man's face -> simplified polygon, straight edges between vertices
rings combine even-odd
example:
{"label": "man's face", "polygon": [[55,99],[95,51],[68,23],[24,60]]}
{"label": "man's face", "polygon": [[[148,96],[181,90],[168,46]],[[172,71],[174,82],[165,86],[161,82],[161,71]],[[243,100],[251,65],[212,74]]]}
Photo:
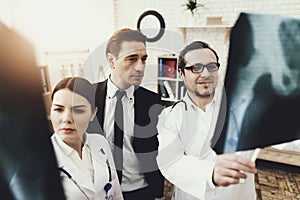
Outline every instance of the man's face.
{"label": "man's face", "polygon": [[142,42],[130,41],[125,41],[121,44],[121,48],[118,57],[112,55],[112,59],[109,60],[111,68],[111,79],[114,84],[121,89],[126,89],[132,85],[137,85],[141,84],[144,74],[145,66],[146,64],[147,54],[145,46]]}
{"label": "man's face", "polygon": [[[189,96],[192,98],[200,98],[198,97],[205,98],[212,98],[212,94],[213,95],[218,82],[218,71],[210,72],[205,67],[204,70],[200,73],[194,73],[190,70],[184,70],[185,74],[181,73],[180,74],[180,75],[183,80],[188,91]],[[190,66],[199,63],[205,65],[211,62],[217,62],[217,58],[216,57],[212,51],[208,49],[198,49],[190,51],[189,51],[184,57],[186,61],[186,66]]]}

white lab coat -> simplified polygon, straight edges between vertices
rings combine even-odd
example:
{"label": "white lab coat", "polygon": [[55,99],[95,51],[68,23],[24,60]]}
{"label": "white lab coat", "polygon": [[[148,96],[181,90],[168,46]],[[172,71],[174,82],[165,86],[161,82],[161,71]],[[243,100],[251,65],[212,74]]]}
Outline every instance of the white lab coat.
{"label": "white lab coat", "polygon": [[177,200],[210,200],[214,199],[227,200],[252,200],[256,199],[254,183],[254,176],[249,175],[245,183],[227,187],[215,187],[212,181],[212,173],[216,157],[216,153],[211,149],[210,144],[213,135],[215,124],[217,120],[220,101],[220,97],[216,96],[213,102],[210,106],[211,111],[206,113],[201,112],[197,106],[196,107],[187,95],[183,98],[187,105],[187,111],[183,102],[179,103],[172,109],[169,107],[163,110],[159,117],[159,121],[157,126],[158,130],[159,148],[157,160],[160,169],[163,175],[175,186],[172,199]]}
{"label": "white lab coat", "polygon": [[57,135],[53,134],[51,138],[58,164],[58,167],[62,168],[68,172],[72,176],[72,179],[67,176],[66,174],[61,172],[62,183],[65,193],[67,199],[72,200],[83,200],[87,199],[83,193],[76,185],[72,180],[74,179],[90,200],[105,200],[106,194],[104,187],[109,181],[109,171],[108,166],[106,162],[108,160],[111,169],[112,181],[111,180],[112,188],[108,192],[107,197],[112,195],[114,200],[123,200],[121,189],[118,180],[115,169],[111,151],[108,143],[104,137],[98,134],[86,134],[87,138],[89,142],[90,149],[92,162],[94,171],[94,184],[88,179],[86,174],[80,170],[64,152],[60,147],[56,139]]}

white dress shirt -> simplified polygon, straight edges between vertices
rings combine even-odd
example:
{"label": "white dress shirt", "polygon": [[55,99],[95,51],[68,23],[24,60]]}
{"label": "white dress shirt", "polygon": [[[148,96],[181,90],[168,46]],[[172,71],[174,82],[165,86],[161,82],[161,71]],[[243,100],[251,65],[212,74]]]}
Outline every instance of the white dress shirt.
{"label": "white dress shirt", "polygon": [[244,199],[252,200],[255,196],[254,183],[254,178],[250,176],[246,181],[250,183],[250,186],[243,184],[237,187],[245,188],[245,190],[238,188],[234,191],[229,188],[235,188],[235,186],[230,186],[226,188],[220,187],[215,187],[212,181],[212,175],[216,157],[216,153],[211,148],[211,140],[213,136],[214,130],[217,120],[221,97],[217,92],[212,102],[206,106],[206,113],[195,105],[187,95],[182,99],[186,102],[187,110],[184,103],[178,103],[172,110],[171,107],[164,109],[159,118],[158,127],[159,150],[157,159],[159,167],[163,175],[175,186],[172,199],[178,200],[221,199],[235,200]]}
{"label": "white dress shirt", "polygon": [[94,183],[94,171],[91,156],[91,152],[90,147],[88,143],[90,142],[86,141],[85,142],[82,148],[82,158],[80,158],[80,157],[77,151],[76,151],[68,145],[63,142],[60,137],[58,137],[54,135],[53,139],[54,138],[61,148],[61,149],[65,154],[67,156],[77,165],[77,167],[83,171],[91,183]]}
{"label": "white dress shirt", "polygon": [[241,128],[243,121],[244,116],[248,106],[252,98],[246,95],[242,95],[237,97],[236,97],[232,104],[230,106],[229,120],[226,137],[224,149],[224,153],[231,153],[236,151],[241,131]]}
{"label": "white dress shirt", "polygon": [[[122,182],[121,187],[123,192],[131,191],[143,188],[148,186],[144,176],[141,172],[140,164],[135,153],[131,144],[134,133],[134,86],[130,86],[126,91],[126,95],[122,99],[124,119],[124,129],[123,152],[123,171]],[[112,80],[108,79],[107,84],[107,92],[105,105],[104,130],[106,137],[110,144],[112,151],[114,151],[114,113],[117,99],[115,95],[117,90],[120,90],[110,81]]]}

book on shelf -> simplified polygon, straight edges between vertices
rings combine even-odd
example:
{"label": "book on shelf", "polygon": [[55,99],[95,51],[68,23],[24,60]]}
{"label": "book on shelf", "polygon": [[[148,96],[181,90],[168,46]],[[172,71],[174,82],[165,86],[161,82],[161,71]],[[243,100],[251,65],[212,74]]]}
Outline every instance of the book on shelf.
{"label": "book on shelf", "polygon": [[159,58],[159,76],[161,77],[176,78],[176,73],[177,59],[167,58]]}
{"label": "book on shelf", "polygon": [[44,68],[40,68],[41,77],[42,83],[43,92],[46,93],[48,91],[47,86],[46,78],[45,69]]}
{"label": "book on shelf", "polygon": [[162,77],[163,75],[163,59],[161,58],[159,58],[159,77]]}
{"label": "book on shelf", "polygon": [[180,99],[183,99],[184,95],[184,92],[185,88],[186,87],[182,86],[180,88]]}
{"label": "book on shelf", "polygon": [[181,80],[178,84],[178,98],[181,99],[183,98],[186,92],[186,89],[183,82]]}
{"label": "book on shelf", "polygon": [[161,82],[159,82],[158,88],[160,96],[164,98],[168,98],[169,96],[165,87],[163,83]]}
{"label": "book on shelf", "polygon": [[41,78],[43,91],[44,93],[49,92],[51,91],[50,86],[49,78],[48,67],[46,66],[38,66],[38,67],[40,71]]}
{"label": "book on shelf", "polygon": [[170,85],[168,81],[163,81],[163,85],[164,85],[170,98],[173,99],[175,98],[175,96]]}

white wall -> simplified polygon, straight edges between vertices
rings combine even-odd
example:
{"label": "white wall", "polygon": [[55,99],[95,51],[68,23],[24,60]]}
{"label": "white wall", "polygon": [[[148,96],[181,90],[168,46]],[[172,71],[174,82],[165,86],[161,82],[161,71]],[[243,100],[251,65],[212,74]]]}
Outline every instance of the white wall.
{"label": "white wall", "polygon": [[[233,25],[241,12],[249,12],[269,14],[276,14],[291,17],[300,18],[300,0],[200,0],[198,1],[205,6],[199,9],[196,17],[197,24],[193,26],[202,26],[206,24],[206,17],[211,16],[221,16],[223,25]],[[119,28],[125,27],[136,28],[137,20],[142,13],[148,10],[156,10],[162,15],[166,23],[166,29],[182,34],[182,30],[178,27],[183,27],[190,26],[190,13],[186,11],[182,5],[186,1],[182,0],[150,0],[152,1],[144,0],[115,0],[116,9],[116,27]],[[229,44],[228,41],[228,34],[231,28],[205,28],[186,28],[186,39],[180,40],[171,40],[172,43],[177,43],[177,49],[173,50],[178,52],[185,44],[192,40],[202,40],[208,42],[218,53],[220,57],[221,68],[221,72],[223,76],[225,75],[228,51]],[[154,58],[148,61],[150,64],[146,72],[147,76],[145,78],[148,82],[155,81],[157,76],[157,72],[153,64],[157,60]],[[149,44],[150,46],[154,46],[157,44]]]}
{"label": "white wall", "polygon": [[52,85],[54,85],[60,77],[56,72],[60,70],[55,61],[56,60],[63,60],[67,53],[50,58],[44,52],[69,52],[87,50],[91,51],[104,41],[114,31],[114,23],[113,0],[0,0],[0,20],[4,22],[12,28],[16,30],[30,41],[34,47],[38,64],[41,65],[48,64],[50,73]]}
{"label": "white wall", "polygon": [[[36,52],[38,64],[45,64],[49,65],[51,76],[51,85],[54,85],[60,77],[61,72],[61,59],[64,62],[69,59],[74,63],[78,63],[76,59],[81,62],[87,55],[84,53],[79,54],[71,53],[72,55],[55,54],[54,56],[46,56],[44,51],[53,52],[65,52],[77,50],[88,50],[92,54],[94,49],[98,46],[105,46],[104,43],[114,30],[125,27],[136,28],[137,21],[140,15],[144,12],[151,9],[158,11],[165,19],[167,31],[162,39],[158,42],[148,44],[150,57],[149,58],[144,84],[151,84],[156,82],[157,73],[155,65],[157,55],[175,52],[176,54],[189,40],[203,40],[208,42],[216,49],[220,56],[222,66],[221,70],[225,73],[226,67],[228,45],[226,38],[229,30],[225,28],[207,28],[187,29],[187,38],[183,38],[180,27],[189,25],[189,13],[185,11],[183,6],[184,0],[74,0],[0,0],[0,19],[29,39],[32,43]],[[300,0],[295,0],[201,0],[200,2],[206,6],[199,9],[197,26],[205,25],[207,16],[223,16],[223,24],[233,25],[240,12],[249,12],[278,14],[291,17],[300,17]],[[105,66],[106,60],[101,56],[102,61],[100,63]],[[99,73],[96,68],[96,72],[92,71],[88,72],[90,74]],[[91,81],[97,81],[93,76]]]}
{"label": "white wall", "polygon": [[[207,16],[222,16],[224,24],[233,24],[237,18],[240,12],[250,12],[276,14],[293,17],[300,17],[300,0],[199,0],[200,4],[204,4],[204,7],[199,9],[199,24],[205,24]],[[182,0],[163,0],[165,1],[157,0],[114,0],[116,6],[116,22],[117,28],[126,27],[124,26],[135,28],[139,15],[143,13],[144,11],[152,9],[158,11],[165,19],[167,28],[176,29],[178,26],[187,25],[187,19],[188,13],[182,5],[186,1]]]}
{"label": "white wall", "polygon": [[9,27],[10,27],[11,16],[10,14],[11,10],[10,1],[6,0],[0,0],[0,21],[5,24]]}
{"label": "white wall", "polygon": [[[10,2],[8,7],[10,16],[2,16],[5,18],[9,18],[11,27],[18,31],[32,42],[37,51],[38,56],[46,50],[51,51],[55,51],[72,49],[95,48],[98,42],[100,43],[107,38],[114,28],[112,1],[108,0],[87,0],[21,0],[5,0]],[[1,19],[2,14],[0,16]]]}

